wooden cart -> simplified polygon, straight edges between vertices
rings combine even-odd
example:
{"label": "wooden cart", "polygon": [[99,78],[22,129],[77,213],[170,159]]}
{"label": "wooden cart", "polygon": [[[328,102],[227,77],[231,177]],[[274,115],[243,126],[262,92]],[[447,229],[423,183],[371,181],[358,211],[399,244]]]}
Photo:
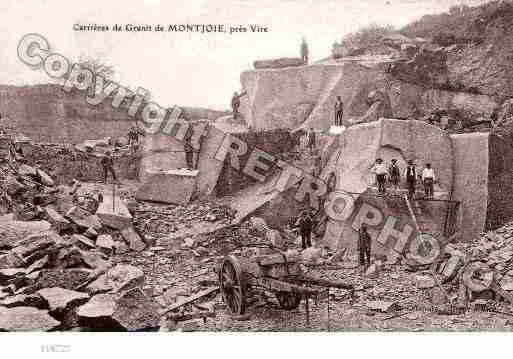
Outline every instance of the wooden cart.
{"label": "wooden cart", "polygon": [[302,298],[305,298],[307,307],[309,298],[316,296],[325,288],[338,288],[348,290],[353,296],[353,286],[346,284],[309,277],[304,274],[300,266],[301,260],[298,255],[285,254],[280,252],[275,254],[245,258],[230,255],[224,258],[218,271],[220,291],[224,302],[232,314],[240,315],[244,314],[256,289],[273,292],[279,304],[281,309],[290,310],[298,308]]}

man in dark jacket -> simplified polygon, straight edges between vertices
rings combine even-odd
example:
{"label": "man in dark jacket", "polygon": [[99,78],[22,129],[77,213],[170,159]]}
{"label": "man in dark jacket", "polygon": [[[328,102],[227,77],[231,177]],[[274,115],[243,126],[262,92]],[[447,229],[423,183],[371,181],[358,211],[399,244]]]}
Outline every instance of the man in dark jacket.
{"label": "man in dark jacket", "polygon": [[342,126],[343,109],[344,105],[342,101],[340,96],[337,96],[337,99],[335,105],[335,126]]}
{"label": "man in dark jacket", "polygon": [[364,222],[360,227],[359,234],[358,245],[359,259],[359,263],[361,266],[370,265],[371,247],[371,239],[370,235],[367,231],[367,226]]}
{"label": "man in dark jacket", "polygon": [[313,227],[313,221],[308,211],[303,211],[297,221],[295,225],[299,228],[300,235],[302,240],[302,248],[305,249],[312,246],[311,241],[311,234]]}
{"label": "man in dark jacket", "polygon": [[112,174],[114,181],[117,181],[116,176],[114,169],[114,165],[112,156],[110,151],[107,151],[104,157],[103,156],[100,162],[102,166],[103,170],[104,178],[104,183],[107,183],[107,179],[108,173],[109,172]]}
{"label": "man in dark jacket", "polygon": [[184,149],[187,168],[190,170],[194,169],[194,149],[192,143],[192,135],[189,135],[185,137],[184,142]]}
{"label": "man in dark jacket", "polygon": [[406,169],[405,175],[408,191],[408,197],[411,201],[414,198],[416,181],[417,174],[416,172],[416,168],[412,160],[408,160],[408,165]]}
{"label": "man in dark jacket", "polygon": [[394,188],[396,190],[398,190],[400,181],[400,170],[397,164],[397,160],[392,158],[391,163],[388,170],[389,174],[389,180],[391,184]]}

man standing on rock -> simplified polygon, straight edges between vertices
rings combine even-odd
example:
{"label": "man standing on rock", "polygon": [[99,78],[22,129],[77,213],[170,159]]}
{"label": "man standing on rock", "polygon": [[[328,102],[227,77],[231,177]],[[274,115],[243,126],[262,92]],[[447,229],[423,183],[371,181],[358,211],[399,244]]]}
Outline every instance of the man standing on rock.
{"label": "man standing on rock", "polygon": [[311,234],[313,227],[313,221],[308,211],[303,211],[295,224],[295,226],[299,228],[300,235],[302,240],[302,248],[305,249],[312,246],[311,241]]}
{"label": "man standing on rock", "polygon": [[342,126],[343,109],[344,105],[341,99],[341,96],[337,96],[337,99],[335,105],[335,126]]}
{"label": "man standing on rock", "polygon": [[359,266],[366,266],[370,265],[371,247],[371,239],[370,235],[367,230],[367,225],[364,223],[362,223],[359,232],[358,246],[359,258]]}
{"label": "man standing on rock", "polygon": [[408,191],[408,197],[411,201],[414,198],[416,181],[416,168],[412,160],[408,160],[408,165],[406,169],[405,175]]}
{"label": "man standing on rock", "polygon": [[382,193],[386,193],[386,177],[388,172],[386,167],[381,158],[378,158],[374,167],[373,170],[376,176],[376,180],[378,188],[378,192]]}
{"label": "man standing on rock", "polygon": [[240,98],[246,95],[248,93],[245,91],[239,95],[237,92],[234,92],[231,102],[232,109],[233,113],[233,119],[237,119],[239,116]]}
{"label": "man standing on rock", "polygon": [[427,163],[426,166],[422,172],[422,178],[424,186],[425,193],[425,197],[429,199],[433,198],[434,185],[435,177],[434,171],[431,167],[431,163]]}
{"label": "man standing on rock", "polygon": [[400,170],[397,164],[397,160],[392,158],[391,163],[391,164],[389,168],[389,176],[390,182],[396,191],[397,191],[399,186],[400,180]]}
{"label": "man standing on rock", "polygon": [[187,168],[187,169],[192,170],[194,169],[194,149],[192,143],[192,134],[189,134],[185,137],[184,142],[184,149]]}
{"label": "man standing on rock", "polygon": [[300,49],[300,55],[302,59],[305,64],[308,64],[309,58],[309,54],[308,45],[305,38],[303,37]]}
{"label": "man standing on rock", "polygon": [[107,151],[104,157],[103,156],[100,162],[101,166],[102,165],[104,177],[104,183],[107,183],[107,177],[109,172],[111,173],[115,182],[117,181],[116,176],[114,169],[114,165],[112,156],[110,151]]}
{"label": "man standing on rock", "polygon": [[307,134],[307,139],[308,139],[307,143],[311,154],[312,154],[316,147],[316,135],[312,127],[310,129]]}

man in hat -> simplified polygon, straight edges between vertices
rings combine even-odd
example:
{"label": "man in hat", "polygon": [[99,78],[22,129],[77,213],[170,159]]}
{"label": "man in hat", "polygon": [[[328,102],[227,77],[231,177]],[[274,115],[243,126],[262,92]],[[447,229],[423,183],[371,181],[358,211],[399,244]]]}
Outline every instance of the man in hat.
{"label": "man in hat", "polygon": [[362,223],[359,232],[358,246],[359,258],[359,265],[364,266],[370,265],[371,247],[371,239],[370,235],[367,230],[367,225],[364,223]]}
{"label": "man in hat", "polygon": [[104,183],[107,183],[107,177],[109,172],[111,173],[114,181],[117,181],[116,176],[114,169],[114,165],[112,156],[110,151],[107,151],[100,161],[100,163],[103,169],[104,179]]}
{"label": "man in hat", "polygon": [[397,191],[399,186],[400,180],[400,172],[399,168],[397,164],[397,160],[392,158],[391,163],[391,164],[388,170],[389,178],[390,182],[396,191]]}
{"label": "man in hat", "polygon": [[378,192],[382,193],[386,193],[386,183],[387,169],[381,158],[378,158],[374,167],[373,170],[376,176],[376,180],[378,188]]}
{"label": "man in hat", "polygon": [[300,235],[302,240],[302,248],[305,249],[312,246],[311,241],[311,234],[313,227],[313,220],[307,210],[303,210],[301,214],[297,221],[296,220],[295,226],[299,228]]}
{"label": "man in hat", "polygon": [[410,200],[414,198],[416,181],[416,175],[417,177],[416,169],[415,165],[412,160],[408,160],[408,165],[405,172],[405,176],[408,190],[408,197]]}
{"label": "man in hat", "polygon": [[425,193],[425,197],[429,199],[433,198],[434,188],[435,175],[430,163],[426,163],[426,167],[423,169],[422,174],[422,179],[424,186]]}

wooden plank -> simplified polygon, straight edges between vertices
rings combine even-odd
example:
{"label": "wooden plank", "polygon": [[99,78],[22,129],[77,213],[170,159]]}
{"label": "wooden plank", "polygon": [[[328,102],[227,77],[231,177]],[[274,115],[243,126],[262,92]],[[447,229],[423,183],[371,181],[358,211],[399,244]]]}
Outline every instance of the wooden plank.
{"label": "wooden plank", "polygon": [[318,294],[318,291],[313,289],[292,284],[287,282],[274,279],[270,278],[264,278],[259,278],[254,280],[256,283],[258,285],[272,291],[279,291],[292,292],[304,295],[314,295]]}
{"label": "wooden plank", "polygon": [[159,313],[160,315],[164,315],[171,311],[172,311],[179,308],[184,305],[191,303],[205,296],[209,295],[218,291],[220,287],[212,287],[201,291],[194,295],[179,301],[160,311]]}
{"label": "wooden plank", "polygon": [[[260,265],[265,266],[276,264],[284,264],[285,260],[284,255],[277,253],[275,254],[259,256],[255,258],[256,262]],[[294,255],[288,254],[286,255],[285,256],[288,264],[289,263],[294,263],[298,261],[300,259],[298,255]]]}

